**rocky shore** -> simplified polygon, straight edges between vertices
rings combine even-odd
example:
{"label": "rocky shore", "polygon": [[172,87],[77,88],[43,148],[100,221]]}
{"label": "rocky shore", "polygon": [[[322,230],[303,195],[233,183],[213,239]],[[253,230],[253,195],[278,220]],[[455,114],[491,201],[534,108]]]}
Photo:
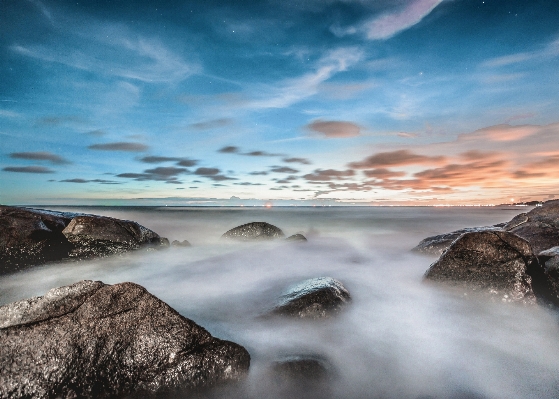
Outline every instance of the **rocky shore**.
{"label": "rocky shore", "polygon": [[559,274],[557,270],[559,250],[559,200],[553,200],[536,207],[529,212],[519,214],[507,223],[491,226],[464,229],[426,238],[412,250],[421,253],[441,256],[430,267],[425,274],[426,280],[462,288],[467,292],[478,292],[506,302],[538,303],[559,306]]}

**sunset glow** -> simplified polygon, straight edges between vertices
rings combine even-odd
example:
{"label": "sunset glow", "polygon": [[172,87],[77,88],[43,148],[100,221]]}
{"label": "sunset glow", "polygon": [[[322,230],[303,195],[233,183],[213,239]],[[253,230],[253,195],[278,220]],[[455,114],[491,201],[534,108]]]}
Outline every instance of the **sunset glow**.
{"label": "sunset glow", "polygon": [[291,1],[267,0],[249,2],[197,1],[79,2],[44,0],[5,1],[0,14],[0,70],[0,204],[120,204],[219,205],[313,205],[482,205],[552,199],[559,194],[559,8],[554,0],[532,1],[509,0]]}

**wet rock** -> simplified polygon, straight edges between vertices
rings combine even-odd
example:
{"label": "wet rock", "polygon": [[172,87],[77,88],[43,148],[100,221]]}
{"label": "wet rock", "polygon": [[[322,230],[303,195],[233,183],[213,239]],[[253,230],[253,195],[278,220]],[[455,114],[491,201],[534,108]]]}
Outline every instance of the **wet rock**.
{"label": "wet rock", "polygon": [[4,206],[0,206],[0,274],[14,272],[29,266],[67,259],[79,259],[110,255],[148,246],[155,248],[168,246],[168,240],[135,222],[101,216]]}
{"label": "wet rock", "polygon": [[240,240],[240,241],[263,240],[268,240],[286,237],[282,230],[275,226],[265,222],[251,222],[231,229],[222,235],[222,238]]}
{"label": "wet rock", "polygon": [[86,258],[107,256],[137,249],[143,246],[161,246],[161,239],[159,235],[151,230],[144,227],[133,221],[123,220],[102,216],[86,215],[74,217],[62,232],[69,242],[73,244],[75,248],[70,252],[70,257]]}
{"label": "wet rock", "polygon": [[505,223],[492,226],[466,228],[443,234],[428,237],[422,240],[417,246],[412,249],[412,251],[430,255],[435,255],[439,256],[459,237],[466,233],[486,231],[501,231]]}
{"label": "wet rock", "polygon": [[540,273],[533,277],[538,278],[540,290],[537,294],[540,293],[540,296],[548,303],[559,307],[559,246],[540,252],[538,255],[539,264],[541,265]]}
{"label": "wet rock", "polygon": [[280,299],[279,304],[270,312],[273,314],[289,316],[301,318],[310,318],[315,319],[333,316],[343,309],[351,300],[350,294],[344,286],[339,281],[329,277],[320,277],[306,280],[289,288],[287,292]]}
{"label": "wet rock", "polygon": [[532,286],[532,279],[528,271],[539,267],[528,242],[512,233],[501,231],[483,231],[466,233],[459,237],[439,259],[431,265],[425,275],[425,279],[459,287],[496,297],[507,302],[535,303],[535,298]]}
{"label": "wet rock", "polygon": [[332,371],[332,367],[326,359],[320,356],[312,355],[296,355],[294,356],[290,356],[274,362],[272,365],[272,369],[276,376],[282,379],[287,380],[305,379],[310,380],[322,380],[328,378]]}
{"label": "wet rock", "polygon": [[29,265],[40,264],[61,259],[68,257],[73,247],[62,233],[62,232],[76,214],[37,210],[8,206],[0,206],[0,274],[21,270]]}
{"label": "wet rock", "polygon": [[206,330],[181,315],[138,285],[131,283],[106,285],[101,282],[83,281],[72,285],[51,290],[44,296],[17,302],[0,307],[0,398],[73,398],[77,397],[94,398],[120,397],[134,392],[149,396],[158,393],[200,387],[242,378],[248,370],[250,359],[248,352],[237,344],[212,337]]}
{"label": "wet rock", "polygon": [[172,241],[171,245],[175,247],[190,247],[191,245],[189,241],[185,240],[181,241],[175,240],[173,241]]}
{"label": "wet rock", "polygon": [[295,242],[307,242],[307,241],[306,237],[302,234],[298,233],[290,236],[285,239],[286,241]]}
{"label": "wet rock", "polygon": [[541,207],[536,207],[529,212],[518,215],[505,225],[504,229],[513,233],[523,238],[529,242],[535,254],[545,250],[559,245],[559,200],[546,201]]}

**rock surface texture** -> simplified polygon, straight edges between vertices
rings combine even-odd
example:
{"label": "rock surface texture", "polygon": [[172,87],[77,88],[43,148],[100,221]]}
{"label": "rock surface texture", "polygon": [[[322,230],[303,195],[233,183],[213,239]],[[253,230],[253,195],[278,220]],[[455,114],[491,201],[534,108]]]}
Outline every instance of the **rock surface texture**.
{"label": "rock surface texture", "polygon": [[541,279],[543,282],[543,297],[555,306],[559,306],[559,246],[557,246],[541,252],[538,255],[539,262],[542,267],[541,275]]}
{"label": "rock surface texture", "polygon": [[265,222],[251,222],[231,229],[222,235],[222,238],[244,241],[259,240],[269,240],[286,237],[282,230],[275,226]]}
{"label": "rock surface texture", "polygon": [[536,207],[529,212],[518,215],[505,225],[504,229],[508,231],[512,232],[528,241],[532,247],[534,254],[559,245],[559,200],[546,201],[541,207]]}
{"label": "rock surface texture", "polygon": [[533,255],[530,245],[527,241],[511,233],[503,231],[483,231],[466,233],[452,243],[449,249],[435,262],[431,266],[424,276],[427,280],[442,282],[497,297],[506,302],[536,303],[532,285],[532,280],[528,270],[540,268],[537,260]]}
{"label": "rock surface texture", "polygon": [[555,246],[559,246],[559,200],[546,201],[542,206],[536,207],[527,213],[522,213],[516,216],[507,223],[498,224],[493,226],[466,228],[449,233],[428,237],[422,240],[412,251],[434,255],[440,255],[459,237],[464,233],[482,231],[509,231],[523,238],[529,242],[535,254]]}
{"label": "rock surface texture", "polygon": [[304,235],[299,233],[297,233],[286,238],[285,240],[291,242],[306,242],[308,241]]}
{"label": "rock surface texture", "polygon": [[138,285],[131,283],[106,285],[101,282],[82,281],[72,285],[51,290],[44,296],[17,302],[0,307],[0,398],[96,398],[119,397],[133,393],[149,396],[166,392],[210,385],[242,378],[248,370],[251,357],[244,348],[234,343],[213,338],[206,330],[181,315]]}
{"label": "rock surface texture", "polygon": [[152,231],[135,222],[99,216],[60,212],[5,206],[0,206],[0,274],[16,271],[31,265],[36,265],[51,261],[58,261],[69,258],[80,259],[101,256],[106,256],[146,246],[156,246],[164,245],[167,241]]}
{"label": "rock surface texture", "polygon": [[289,288],[287,292],[281,297],[279,303],[271,312],[273,314],[289,316],[301,318],[311,318],[315,319],[329,317],[336,314],[344,308],[351,300],[350,294],[344,286],[339,281],[329,277],[321,277],[307,280]]}

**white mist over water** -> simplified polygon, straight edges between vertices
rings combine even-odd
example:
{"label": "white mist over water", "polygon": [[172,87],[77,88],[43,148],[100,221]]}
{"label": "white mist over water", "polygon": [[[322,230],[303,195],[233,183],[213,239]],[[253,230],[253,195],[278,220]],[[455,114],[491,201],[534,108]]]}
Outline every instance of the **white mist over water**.
{"label": "white mist over water", "polygon": [[[200,394],[206,397],[259,398],[302,397],[427,399],[522,398],[555,399],[559,397],[559,317],[551,311],[538,307],[525,307],[461,297],[443,289],[422,283],[422,276],[434,259],[410,253],[409,249],[427,236],[466,227],[488,225],[510,220],[517,212],[493,208],[331,208],[216,208],[74,208],[65,210],[105,215],[136,221],[170,239],[189,240],[194,247],[152,252],[140,251],[115,258],[49,265],[9,276],[0,277],[0,304],[45,293],[48,289],[86,279],[100,280],[110,284],[133,280],[183,314],[208,329],[215,336],[236,342],[246,347],[252,356],[250,375],[241,385]],[[341,281],[352,295],[352,302],[337,318],[315,321],[260,318],[275,302],[288,286],[308,278],[331,276]],[[286,356],[311,353],[327,359],[334,369],[333,377],[321,391],[283,392],[269,372],[271,363]],[[288,235],[301,232],[310,240],[306,243],[282,242],[250,244],[224,242],[218,239],[227,229],[252,221],[265,221],[280,227]]]}

